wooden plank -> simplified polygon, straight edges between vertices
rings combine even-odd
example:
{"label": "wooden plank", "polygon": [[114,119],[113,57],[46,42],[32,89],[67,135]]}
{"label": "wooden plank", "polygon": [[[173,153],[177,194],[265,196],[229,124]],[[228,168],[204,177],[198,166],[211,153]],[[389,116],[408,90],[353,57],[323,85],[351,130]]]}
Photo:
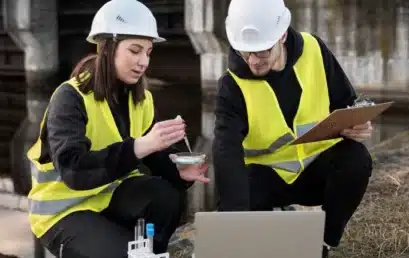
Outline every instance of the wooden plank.
{"label": "wooden plank", "polygon": [[0,52],[8,52],[19,53],[24,54],[22,49],[20,49],[8,35],[0,35]]}
{"label": "wooden plank", "polygon": [[10,152],[10,141],[0,141],[0,157],[8,156]]}
{"label": "wooden plank", "polygon": [[9,156],[1,156],[0,159],[0,175],[10,175],[11,173],[11,169]]}
{"label": "wooden plank", "polygon": [[8,124],[2,124],[4,125],[0,125],[0,142],[4,142],[8,143],[12,138],[17,129],[18,129],[17,126],[13,126]]}
{"label": "wooden plank", "polygon": [[5,92],[13,94],[18,94],[24,96],[25,96],[26,91],[26,87],[25,78],[20,76],[15,76],[16,80],[10,80],[13,78],[10,76],[8,76],[12,78],[2,78],[1,73],[0,74],[0,92]]}
{"label": "wooden plank", "polygon": [[7,67],[4,70],[1,66],[0,69],[0,77],[25,77],[25,70],[23,69],[11,69]]}
{"label": "wooden plank", "polygon": [[20,72],[24,72],[25,70],[24,66],[24,62],[21,62],[21,63],[16,60],[15,61],[11,63],[13,64],[8,64],[0,63],[0,71],[6,72],[5,74],[7,75],[7,72],[11,72],[12,73],[15,71]]}
{"label": "wooden plank", "polygon": [[[154,14],[154,15],[160,13],[179,13],[183,14],[184,12],[184,6],[182,2],[182,4],[176,3],[178,4],[155,4],[147,5]],[[77,5],[75,8],[64,9],[59,12],[60,17],[59,17],[61,20],[61,16],[67,16],[71,18],[74,18],[70,16],[89,16],[92,18],[98,10],[99,7],[90,7],[82,9],[79,9]]]}
{"label": "wooden plank", "polygon": [[7,109],[25,109],[26,105],[26,99],[25,94],[8,92],[0,92],[0,108]]}
{"label": "wooden plank", "polygon": [[20,123],[24,118],[26,114],[26,111],[17,109],[15,110],[7,110],[1,109],[0,112],[0,124],[6,124],[9,126],[18,126]]}
{"label": "wooden plank", "polygon": [[[106,0],[98,0],[93,1],[75,1],[75,3],[72,1],[60,1],[59,6],[59,15],[70,14],[75,14],[75,12],[80,11],[80,14],[83,13],[91,15],[94,15],[99,8],[106,3]],[[141,1],[154,13],[158,12],[158,7],[164,9],[166,12],[166,8],[172,10],[175,8],[181,9],[183,12],[184,4],[184,0],[170,0],[172,1],[166,0],[151,0],[149,1]]]}

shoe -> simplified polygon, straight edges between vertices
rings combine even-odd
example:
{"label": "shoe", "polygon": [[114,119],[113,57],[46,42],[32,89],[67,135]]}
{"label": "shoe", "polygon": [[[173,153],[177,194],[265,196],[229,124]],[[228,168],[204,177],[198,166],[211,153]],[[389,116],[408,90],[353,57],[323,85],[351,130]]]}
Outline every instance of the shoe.
{"label": "shoe", "polygon": [[329,248],[328,247],[324,245],[322,251],[322,258],[328,258],[329,256]]}

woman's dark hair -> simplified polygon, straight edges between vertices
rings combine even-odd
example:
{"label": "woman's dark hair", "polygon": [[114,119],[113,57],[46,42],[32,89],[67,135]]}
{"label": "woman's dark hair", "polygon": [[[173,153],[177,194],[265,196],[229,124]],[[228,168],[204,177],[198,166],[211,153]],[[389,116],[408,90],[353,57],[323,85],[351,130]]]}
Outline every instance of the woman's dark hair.
{"label": "woman's dark hair", "polygon": [[[96,101],[102,101],[105,99],[111,104],[118,103],[118,81],[114,61],[116,49],[119,41],[110,39],[101,41],[98,45],[99,49],[97,54],[91,54],[85,57],[76,65],[69,78],[75,77],[80,84],[79,88],[81,92],[85,93],[93,92]],[[138,81],[135,86],[131,88],[134,105],[145,98],[144,90],[147,88],[147,83],[146,79],[143,75]],[[89,77],[79,76],[85,72],[91,73]]]}

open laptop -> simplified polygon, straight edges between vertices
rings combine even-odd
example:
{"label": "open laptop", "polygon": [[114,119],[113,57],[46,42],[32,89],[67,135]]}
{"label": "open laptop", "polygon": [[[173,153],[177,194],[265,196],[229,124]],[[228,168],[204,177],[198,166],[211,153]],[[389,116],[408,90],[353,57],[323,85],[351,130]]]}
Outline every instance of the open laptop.
{"label": "open laptop", "polygon": [[323,238],[324,232],[325,212],[318,210],[316,211],[276,211],[254,212],[200,212],[196,213],[194,222],[196,230],[195,241],[195,258],[249,258],[258,257],[293,258],[320,258],[322,254]]}

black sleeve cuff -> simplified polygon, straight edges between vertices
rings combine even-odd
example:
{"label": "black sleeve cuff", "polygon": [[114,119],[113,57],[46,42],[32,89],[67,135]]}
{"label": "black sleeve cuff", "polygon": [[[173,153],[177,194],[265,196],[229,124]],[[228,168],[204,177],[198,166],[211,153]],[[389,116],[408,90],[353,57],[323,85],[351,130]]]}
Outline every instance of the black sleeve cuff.
{"label": "black sleeve cuff", "polygon": [[134,153],[134,139],[129,137],[122,142],[113,144],[107,147],[109,150],[106,159],[106,165],[108,176],[113,179],[117,179],[126,175],[139,167],[141,163]]}

